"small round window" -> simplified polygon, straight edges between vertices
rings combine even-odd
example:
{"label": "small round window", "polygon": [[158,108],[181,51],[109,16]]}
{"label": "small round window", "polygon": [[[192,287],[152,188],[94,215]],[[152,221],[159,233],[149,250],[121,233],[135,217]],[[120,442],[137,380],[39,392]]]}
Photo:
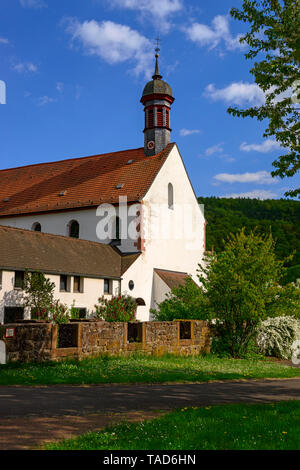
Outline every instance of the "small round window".
{"label": "small round window", "polygon": [[131,282],[130,280],[128,285],[130,290],[132,291],[134,288],[134,283],[131,279]]}

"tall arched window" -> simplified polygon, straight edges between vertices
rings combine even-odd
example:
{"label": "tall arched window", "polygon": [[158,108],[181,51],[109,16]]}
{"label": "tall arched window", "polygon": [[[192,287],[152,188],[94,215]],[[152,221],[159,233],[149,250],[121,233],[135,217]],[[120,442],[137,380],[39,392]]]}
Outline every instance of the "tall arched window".
{"label": "tall arched window", "polygon": [[170,209],[174,209],[174,192],[173,185],[170,183],[169,182],[168,189],[168,208]]}
{"label": "tall arched window", "polygon": [[34,223],[32,226],[32,230],[37,232],[41,232],[41,224],[38,222]]}
{"label": "tall arched window", "polygon": [[80,229],[79,224],[75,219],[68,224],[68,236],[72,238],[79,238],[79,231]]}
{"label": "tall arched window", "polygon": [[115,245],[120,245],[121,243],[121,221],[119,217],[117,216],[113,219],[112,230],[112,243]]}

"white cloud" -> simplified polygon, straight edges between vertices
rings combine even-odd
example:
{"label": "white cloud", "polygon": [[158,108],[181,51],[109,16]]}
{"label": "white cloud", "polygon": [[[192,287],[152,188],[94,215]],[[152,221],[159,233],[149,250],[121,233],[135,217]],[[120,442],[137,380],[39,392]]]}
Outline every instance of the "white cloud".
{"label": "white cloud", "polygon": [[239,193],[228,194],[222,197],[229,198],[240,198],[261,199],[272,199],[277,197],[278,196],[276,193],[269,190],[261,190],[257,189],[259,190],[254,190],[249,192]]}
{"label": "white cloud", "polygon": [[35,73],[38,71],[38,67],[34,64],[30,62],[23,62],[25,63],[20,63],[13,65],[12,69],[20,73],[27,72]]}
{"label": "white cloud", "polygon": [[230,31],[229,22],[229,17],[226,15],[217,15],[212,21],[212,25],[207,27],[207,25],[195,22],[189,27],[185,28],[184,29],[188,38],[192,41],[196,43],[201,46],[207,46],[211,49],[215,48],[223,41],[227,50],[244,49],[246,44],[240,44],[239,39],[243,36],[240,34],[233,38]]}
{"label": "white cloud", "polygon": [[205,154],[206,156],[210,156],[217,153],[223,153],[224,149],[223,148],[223,142],[220,143],[210,147],[205,150]]}
{"label": "white cloud", "polygon": [[9,44],[9,40],[7,38],[1,37],[0,38],[0,44]]}
{"label": "white cloud", "polygon": [[38,99],[38,106],[44,106],[51,103],[56,102],[57,100],[48,96],[43,96]]}
{"label": "white cloud", "polygon": [[265,101],[265,95],[263,91],[255,84],[251,84],[247,82],[233,82],[228,86],[222,89],[216,89],[214,84],[208,85],[205,90],[205,96],[215,101],[223,101],[228,104],[234,104],[238,105],[249,104],[254,106],[258,105],[258,106],[262,105]]}
{"label": "white cloud", "polygon": [[244,141],[240,146],[240,150],[247,152],[256,151],[256,152],[265,153],[271,152],[280,148],[281,148],[280,144],[276,140],[268,139],[266,140],[260,144],[248,144]]}
{"label": "white cloud", "polygon": [[179,134],[183,137],[201,133],[201,130],[197,129],[191,130],[193,129],[188,129],[184,128],[180,130]]}
{"label": "white cloud", "polygon": [[152,46],[149,40],[138,32],[125,25],[118,24],[111,21],[104,21],[100,23],[95,20],[80,22],[76,19],[69,19],[67,22],[67,32],[72,35],[72,39],[80,42],[86,52],[91,55],[95,55],[101,58],[110,64],[115,64],[123,62],[130,61],[135,63],[134,72],[137,74],[143,73],[148,76],[153,64],[153,57]]}
{"label": "white cloud", "polygon": [[132,10],[136,10],[144,15],[150,15],[151,19],[160,31],[166,32],[171,28],[171,24],[168,17],[178,12],[183,9],[183,0],[110,0],[109,4],[119,7]]}
{"label": "white cloud", "polygon": [[226,183],[248,183],[269,184],[273,184],[277,183],[277,179],[271,177],[270,173],[266,171],[260,171],[253,173],[233,174],[223,173],[215,175],[214,178],[216,181]]}
{"label": "white cloud", "polygon": [[22,7],[27,8],[39,9],[42,8],[47,7],[47,4],[42,0],[20,0],[20,3]]}
{"label": "white cloud", "polygon": [[60,82],[57,82],[56,87],[57,91],[60,93],[62,93],[64,88],[64,83]]}

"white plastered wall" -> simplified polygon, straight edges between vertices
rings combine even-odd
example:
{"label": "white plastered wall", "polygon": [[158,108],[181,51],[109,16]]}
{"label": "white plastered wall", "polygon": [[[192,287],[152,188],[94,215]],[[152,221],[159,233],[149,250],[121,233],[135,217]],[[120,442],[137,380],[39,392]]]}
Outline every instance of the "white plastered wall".
{"label": "white plastered wall", "polygon": [[[70,276],[70,292],[60,292],[60,275],[45,275],[52,282],[55,284],[54,296],[55,300],[60,300],[61,303],[66,304],[69,308],[73,305],[77,308],[87,308],[87,316],[91,316],[95,310],[95,306],[98,302],[98,299],[104,295],[104,279],[84,278],[83,281],[83,293],[77,293],[73,292],[74,280],[73,276]],[[15,275],[13,271],[2,271],[2,285],[0,291],[0,323],[3,323],[4,319],[4,307],[23,307],[24,296],[23,291],[19,289],[14,289],[14,281]],[[112,280],[112,293],[117,295],[119,288],[119,280]],[[25,309],[24,319],[30,319],[30,312]],[[106,295],[107,299],[111,297],[111,295]]]}
{"label": "white plastered wall", "polygon": [[[144,223],[147,227],[160,225],[159,233],[157,237],[152,230],[144,241],[144,250],[142,254],[123,276],[122,285],[122,291],[129,292],[128,285],[130,280],[134,280],[135,288],[129,293],[135,297],[142,297],[146,303],[146,307],[138,307],[137,318],[143,321],[149,320],[149,310],[156,307],[156,302],[162,301],[166,293],[171,291],[164,283],[160,285],[159,291],[156,295],[154,272],[154,268],[189,273],[198,284],[197,270],[204,253],[204,240],[205,220],[188,177],[176,145],[166,161],[143,200],[143,209]],[[168,209],[168,183],[173,184],[174,192],[174,209]],[[167,225],[171,228],[169,233],[163,233]],[[191,230],[187,228],[191,218]]]}

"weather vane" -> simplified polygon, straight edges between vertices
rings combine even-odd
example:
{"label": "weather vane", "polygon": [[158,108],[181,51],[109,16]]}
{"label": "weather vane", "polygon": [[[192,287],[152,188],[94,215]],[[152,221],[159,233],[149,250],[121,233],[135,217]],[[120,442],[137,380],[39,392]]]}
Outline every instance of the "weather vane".
{"label": "weather vane", "polygon": [[156,39],[156,47],[155,52],[158,54],[160,51],[160,46],[159,48],[161,40],[158,36]]}

